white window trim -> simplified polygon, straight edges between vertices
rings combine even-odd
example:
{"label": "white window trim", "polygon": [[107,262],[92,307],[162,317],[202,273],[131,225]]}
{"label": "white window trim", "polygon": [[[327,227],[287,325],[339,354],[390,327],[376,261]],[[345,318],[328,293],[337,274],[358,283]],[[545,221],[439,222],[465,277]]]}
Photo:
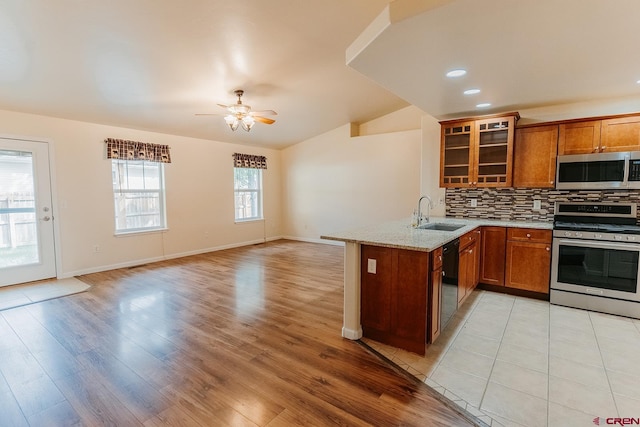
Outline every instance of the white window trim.
{"label": "white window trim", "polygon": [[[263,170],[254,168],[242,168],[234,167],[234,223],[237,224],[255,222],[264,221],[264,201],[263,197],[264,191],[264,183]],[[237,194],[241,192],[243,193],[250,192],[258,193],[259,214],[261,216],[246,218],[237,218],[236,216],[237,208],[235,203]],[[236,169],[252,169],[258,171],[259,175],[259,189],[237,189],[236,184],[235,173]]]}

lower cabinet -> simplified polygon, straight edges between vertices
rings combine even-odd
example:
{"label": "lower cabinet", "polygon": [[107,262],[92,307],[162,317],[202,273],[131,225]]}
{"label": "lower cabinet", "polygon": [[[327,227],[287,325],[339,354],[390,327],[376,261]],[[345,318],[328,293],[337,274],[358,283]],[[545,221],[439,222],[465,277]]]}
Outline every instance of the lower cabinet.
{"label": "lower cabinet", "polygon": [[474,230],[464,235],[460,238],[459,255],[458,282],[458,308],[463,302],[469,296],[478,283],[479,279],[480,255],[479,247],[480,241],[480,230]]}
{"label": "lower cabinet", "polygon": [[428,252],[417,251],[362,245],[361,250],[361,321],[364,336],[423,355],[427,338],[428,289],[431,275]]}
{"label": "lower cabinet", "polygon": [[508,228],[507,233],[506,258],[506,268],[505,287],[548,294],[550,277],[552,231],[547,230],[516,228]]}
{"label": "lower cabinet", "polygon": [[442,297],[442,282],[443,278],[442,257],[442,246],[431,253],[431,278],[429,286],[429,320],[427,342],[432,343],[437,339],[441,331]]}
{"label": "lower cabinet", "polygon": [[482,227],[481,251],[480,283],[498,286],[504,286],[505,280],[506,233],[506,227],[492,227]]}

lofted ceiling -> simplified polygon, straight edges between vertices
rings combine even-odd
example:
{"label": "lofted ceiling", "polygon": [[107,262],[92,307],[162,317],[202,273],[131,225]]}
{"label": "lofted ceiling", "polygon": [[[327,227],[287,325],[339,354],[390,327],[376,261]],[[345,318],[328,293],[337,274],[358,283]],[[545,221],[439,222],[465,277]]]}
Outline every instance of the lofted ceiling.
{"label": "lofted ceiling", "polygon": [[[406,102],[346,65],[345,50],[387,4],[389,0],[235,0],[120,0],[104,1],[82,0],[0,0],[0,109],[17,111],[213,140],[280,148],[293,144],[351,122],[363,122],[407,106]],[[248,133],[241,130],[232,133],[221,117],[195,117],[196,113],[225,112],[216,105],[236,103],[235,89],[245,89],[243,101],[255,110],[273,109],[279,113],[273,125],[258,124]]]}
{"label": "lofted ceiling", "polygon": [[[105,2],[86,0],[0,0],[0,109],[16,111],[213,140],[278,148],[286,147],[351,122],[362,123],[412,104],[439,119],[526,109],[547,105],[623,97],[640,97],[640,55],[636,54],[640,41],[640,2],[636,0],[481,0],[251,0],[235,1],[213,0],[116,0]],[[235,103],[234,89],[245,89],[243,101],[255,110],[277,110],[275,125],[256,124],[251,132],[229,130],[221,116],[194,116],[198,113],[223,113],[218,105]],[[445,71],[461,67],[469,72],[458,80],[444,77]],[[476,86],[481,93],[466,97],[461,91]],[[491,102],[490,108],[475,108],[479,102]]]}
{"label": "lofted ceiling", "polygon": [[[439,119],[447,119],[571,103],[626,98],[640,111],[640,0],[534,0],[397,0],[389,5],[348,48],[347,59],[349,65],[422,110]],[[457,78],[445,78],[446,71],[459,68],[467,70],[467,74]],[[480,94],[464,95],[463,90],[480,88]],[[490,103],[490,107],[478,108],[479,103]]]}

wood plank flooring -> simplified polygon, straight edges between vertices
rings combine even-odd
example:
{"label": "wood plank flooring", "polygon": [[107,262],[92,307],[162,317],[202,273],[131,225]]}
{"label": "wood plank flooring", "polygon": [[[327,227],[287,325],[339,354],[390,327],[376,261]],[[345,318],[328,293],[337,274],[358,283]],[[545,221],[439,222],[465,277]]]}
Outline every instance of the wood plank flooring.
{"label": "wood plank flooring", "polygon": [[0,425],[5,426],[285,426],[364,425],[466,426],[474,424],[441,401],[427,386],[396,371],[356,342],[341,338],[343,287],[343,253],[341,247],[283,240],[80,277],[93,287],[84,293],[0,312]]}

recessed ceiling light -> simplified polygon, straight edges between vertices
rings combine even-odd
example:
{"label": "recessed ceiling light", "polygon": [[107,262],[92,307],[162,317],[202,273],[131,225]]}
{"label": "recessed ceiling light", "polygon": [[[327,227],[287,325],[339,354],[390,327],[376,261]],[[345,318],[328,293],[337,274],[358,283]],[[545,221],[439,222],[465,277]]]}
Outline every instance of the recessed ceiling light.
{"label": "recessed ceiling light", "polygon": [[446,76],[450,78],[460,77],[466,74],[466,70],[462,69],[455,69],[446,73]]}
{"label": "recessed ceiling light", "polygon": [[640,84],[640,80],[639,79],[636,83]]}
{"label": "recessed ceiling light", "polygon": [[480,89],[474,88],[473,89],[469,89],[464,91],[464,95],[472,95],[480,93]]}
{"label": "recessed ceiling light", "polygon": [[492,105],[490,104],[492,103],[481,103],[476,105],[477,108],[486,108]]}

